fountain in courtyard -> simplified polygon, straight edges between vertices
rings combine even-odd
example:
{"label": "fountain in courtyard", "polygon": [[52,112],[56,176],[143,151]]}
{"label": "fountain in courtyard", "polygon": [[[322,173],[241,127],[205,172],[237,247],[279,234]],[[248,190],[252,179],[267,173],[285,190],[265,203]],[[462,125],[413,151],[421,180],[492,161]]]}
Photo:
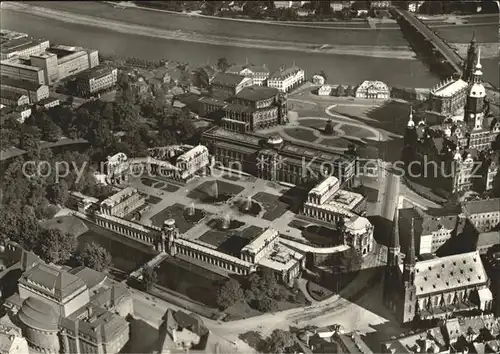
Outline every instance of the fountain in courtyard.
{"label": "fountain in courtyard", "polygon": [[227,213],[223,215],[221,222],[221,229],[225,230],[229,229],[229,228],[231,224],[231,218],[229,214],[230,213]]}
{"label": "fountain in courtyard", "polygon": [[195,207],[193,202],[188,206],[187,211],[187,215],[189,216],[193,216],[195,213]]}
{"label": "fountain in courtyard", "polygon": [[213,192],[213,196],[215,200],[218,200],[219,196],[219,192],[218,183],[217,181],[214,181]]}
{"label": "fountain in courtyard", "polygon": [[239,204],[239,210],[243,213],[248,214],[253,216],[257,216],[261,212],[262,208],[259,204],[253,200],[251,196],[249,196],[244,199],[241,200]]}
{"label": "fountain in courtyard", "polygon": [[245,211],[249,211],[252,206],[252,200],[251,196],[248,196],[244,202],[243,209]]}
{"label": "fountain in courtyard", "polygon": [[205,217],[205,213],[204,211],[200,209],[196,209],[194,203],[192,202],[185,208],[183,216],[186,221],[193,223],[197,223]]}
{"label": "fountain in courtyard", "polygon": [[222,193],[221,193],[218,181],[214,181],[214,183],[209,187],[205,197],[201,199],[203,202],[217,205],[222,204],[228,201],[232,196],[233,195]]}

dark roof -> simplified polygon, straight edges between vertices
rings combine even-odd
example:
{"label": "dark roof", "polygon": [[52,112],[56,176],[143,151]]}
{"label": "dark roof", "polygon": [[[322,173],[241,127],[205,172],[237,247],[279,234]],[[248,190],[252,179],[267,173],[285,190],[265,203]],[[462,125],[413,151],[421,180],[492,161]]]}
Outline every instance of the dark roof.
{"label": "dark roof", "polygon": [[96,271],[90,268],[83,266],[81,266],[70,270],[69,273],[74,275],[81,279],[87,286],[90,289],[94,288],[97,285],[103,282],[107,277],[105,274]]}
{"label": "dark roof", "polygon": [[273,88],[258,86],[254,85],[245,88],[240,91],[236,96],[238,98],[247,100],[252,101],[256,101],[268,99],[276,96],[279,92],[277,89]]}
{"label": "dark roof", "polygon": [[271,76],[271,78],[273,78],[284,79],[293,75],[294,75],[302,69],[296,66],[291,66],[293,67],[282,69],[280,69],[274,72]]}
{"label": "dark roof", "polygon": [[58,301],[62,301],[66,297],[78,291],[87,286],[81,279],[74,275],[67,272],[42,263],[38,263],[32,268],[24,273],[19,282],[30,288],[35,288],[40,292]]}
{"label": "dark roof", "polygon": [[95,67],[87,69],[78,74],[77,74],[76,78],[78,79],[87,80],[99,78],[109,75],[110,75],[115,68],[110,67],[101,65]]}
{"label": "dark roof", "polygon": [[215,84],[226,86],[232,86],[236,87],[239,84],[245,79],[246,79],[245,76],[235,74],[225,73],[217,73],[215,77],[214,78],[212,83]]}
{"label": "dark roof", "polygon": [[22,93],[6,89],[1,89],[0,92],[0,97],[10,100],[16,101],[20,99],[20,98],[25,95]]}
{"label": "dark roof", "polygon": [[38,90],[41,86],[44,86],[31,81],[16,79],[4,76],[1,76],[0,80],[0,84],[3,86],[14,87],[24,89],[30,91],[34,91]]}
{"label": "dark roof", "polygon": [[464,212],[468,215],[485,213],[492,212],[498,212],[500,209],[500,198],[493,198],[495,199],[478,200],[467,202],[463,205]]}
{"label": "dark roof", "polygon": [[42,41],[42,40],[35,39],[27,37],[22,37],[24,38],[18,38],[3,42],[0,46],[0,52],[5,54],[21,50],[38,45],[43,42]]}
{"label": "dark roof", "polygon": [[40,299],[32,297],[27,297],[18,313],[18,317],[20,321],[29,327],[49,331],[58,331],[58,327],[59,317],[52,306]]}

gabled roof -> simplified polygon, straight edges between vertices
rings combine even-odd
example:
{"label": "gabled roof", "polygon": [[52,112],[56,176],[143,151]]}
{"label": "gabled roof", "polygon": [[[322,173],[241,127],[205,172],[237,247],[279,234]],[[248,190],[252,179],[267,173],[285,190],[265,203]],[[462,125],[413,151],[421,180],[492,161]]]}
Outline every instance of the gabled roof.
{"label": "gabled roof", "polygon": [[282,80],[294,75],[295,75],[302,70],[302,69],[294,65],[294,66],[287,68],[278,70],[273,73],[270,78],[273,79],[282,79]]}
{"label": "gabled roof", "polygon": [[72,274],[49,265],[41,263],[39,263],[25,272],[19,280],[19,283],[25,285],[26,287],[33,288],[42,293],[61,302],[67,297],[81,290],[87,286],[80,278]]}
{"label": "gabled roof", "polygon": [[500,211],[500,198],[496,198],[492,199],[478,200],[466,202],[463,206],[463,210],[466,215],[471,215],[492,212],[496,212]]}
{"label": "gabled roof", "polygon": [[246,79],[246,77],[241,75],[228,73],[217,73],[214,78],[212,82],[212,84],[227,86],[235,87],[240,84],[240,83]]}

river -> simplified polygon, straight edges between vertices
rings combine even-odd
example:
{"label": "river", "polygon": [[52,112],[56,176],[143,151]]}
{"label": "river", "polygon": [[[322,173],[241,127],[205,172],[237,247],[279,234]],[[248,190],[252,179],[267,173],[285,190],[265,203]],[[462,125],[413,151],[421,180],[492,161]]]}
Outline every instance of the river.
{"label": "river", "polygon": [[[294,62],[306,70],[307,76],[324,69],[330,83],[357,84],[364,80],[381,80],[392,86],[409,87],[431,87],[439,81],[438,77],[429,71],[427,67],[418,60],[370,57],[369,56],[333,54],[297,51],[237,47],[226,45],[207,44],[165,39],[117,32],[108,29],[54,20],[30,14],[1,9],[2,28],[25,32],[35,36],[47,38],[52,42],[98,49],[103,54],[124,57],[135,57],[150,60],[166,59],[190,63],[194,65],[200,65],[208,63],[215,64],[220,57],[226,57],[230,62],[241,63],[248,61],[257,64],[267,64],[272,71],[283,64],[290,65]],[[484,70],[487,74],[492,66],[498,73],[497,60],[483,60]],[[382,40],[381,35],[394,36],[394,30],[379,31],[377,43]],[[365,31],[359,31],[361,37],[366,36]],[[303,31],[300,29],[290,29],[291,34],[295,31]],[[197,21],[190,17],[189,22]],[[355,35],[357,31],[352,31],[351,36]],[[490,79],[495,83],[499,79]]]}

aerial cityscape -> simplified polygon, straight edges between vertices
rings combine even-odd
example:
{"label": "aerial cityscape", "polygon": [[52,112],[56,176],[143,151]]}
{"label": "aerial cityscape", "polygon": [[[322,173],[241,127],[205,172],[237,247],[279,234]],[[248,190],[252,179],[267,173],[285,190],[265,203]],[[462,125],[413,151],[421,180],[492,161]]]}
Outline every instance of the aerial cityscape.
{"label": "aerial cityscape", "polygon": [[320,1],[2,1],[0,14],[0,353],[307,353],[500,353],[500,91],[499,2],[490,0],[464,1]]}

